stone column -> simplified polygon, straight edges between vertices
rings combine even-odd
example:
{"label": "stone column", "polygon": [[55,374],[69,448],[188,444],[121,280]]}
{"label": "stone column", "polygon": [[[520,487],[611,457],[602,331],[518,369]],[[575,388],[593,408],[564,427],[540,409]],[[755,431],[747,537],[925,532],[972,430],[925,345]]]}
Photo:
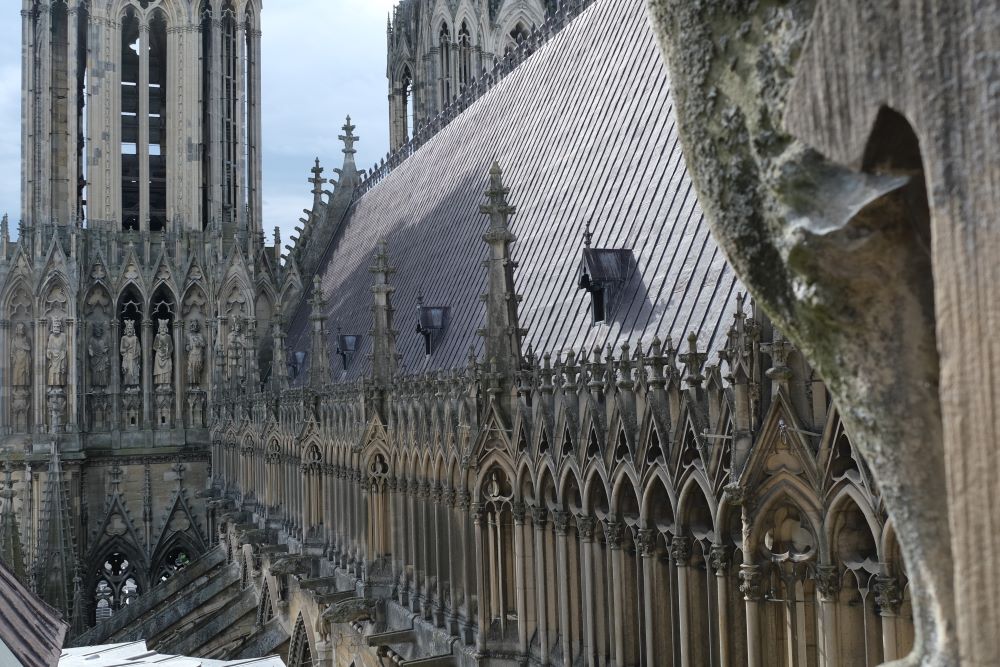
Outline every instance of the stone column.
{"label": "stone column", "polygon": [[899,653],[899,647],[897,641],[897,624],[899,617],[899,610],[902,603],[902,595],[898,578],[889,575],[877,577],[875,585],[876,602],[879,608],[882,622],[883,658],[887,662],[901,657]]}
{"label": "stone column", "polygon": [[717,545],[712,547],[709,556],[709,563],[716,576],[716,593],[718,618],[719,664],[725,666],[731,664],[731,652],[729,632],[729,610],[728,577],[730,562],[730,550],[728,546]]}
{"label": "stone column", "polygon": [[489,609],[486,603],[488,599],[487,590],[489,585],[486,579],[486,571],[485,562],[483,524],[486,520],[485,513],[479,503],[471,503],[470,510],[473,518],[475,550],[475,559],[479,566],[477,570],[477,584],[476,588],[478,602],[478,634],[476,638],[476,651],[482,653],[485,649],[485,645],[489,627]]}
{"label": "stone column", "polygon": [[[152,382],[152,362],[153,322],[145,318],[142,322],[142,334],[140,342],[142,351],[141,382],[143,396],[142,401],[142,428],[147,429],[153,424],[151,416],[153,399]],[[148,181],[143,192],[148,192]]]}
{"label": "stone column", "polygon": [[175,400],[174,415],[174,426],[183,429],[186,423],[184,416],[184,377],[186,369],[184,365],[185,329],[184,324],[179,318],[175,318],[173,325],[173,351],[174,355],[173,364],[173,379]]}
{"label": "stone column", "polygon": [[568,553],[567,536],[569,523],[571,516],[569,512],[559,510],[552,512],[553,524],[555,530],[558,600],[558,616],[563,658],[565,664],[572,664],[574,656],[572,654],[572,643],[570,599],[569,588],[570,574],[568,570]]}
{"label": "stone column", "polygon": [[679,632],[681,667],[692,667],[690,654],[691,650],[690,605],[688,591],[688,566],[691,555],[691,537],[674,537],[670,545],[671,557],[676,568],[678,607],[678,628]]}
{"label": "stone column", "polygon": [[841,587],[841,576],[839,567],[832,565],[818,565],[815,582],[819,605],[819,611],[821,619],[819,626],[821,633],[817,640],[817,644],[822,648],[825,661],[821,667],[834,667],[840,664],[839,653],[837,603]]}
{"label": "stone column", "polygon": [[657,597],[664,592],[655,590],[656,578],[657,539],[659,534],[656,529],[648,528],[638,530],[637,541],[638,550],[641,558],[644,613],[644,623],[643,630],[644,640],[645,664],[655,664],[656,656],[656,635],[660,632],[667,632],[668,628],[659,628],[655,626],[656,618],[654,610]]}
{"label": "stone column", "polygon": [[536,607],[538,611],[538,632],[540,647],[540,661],[543,666],[549,664],[549,646],[547,620],[547,588],[550,582],[546,570],[545,547],[545,528],[548,512],[544,507],[533,506],[531,509],[534,529],[535,544],[536,590]]}
{"label": "stone column", "polygon": [[526,505],[520,501],[515,501],[512,508],[514,541],[515,597],[518,622],[518,644],[520,653],[523,659],[527,660],[528,650],[527,593],[524,524]]}
{"label": "stone column", "polygon": [[762,597],[762,578],[759,566],[747,563],[741,565],[740,573],[741,585],[739,590],[743,593],[746,607],[748,667],[763,667],[760,640],[759,604]]}
{"label": "stone column", "polygon": [[625,530],[624,522],[613,520],[607,520],[604,527],[606,540],[611,562],[612,588],[612,617],[621,621],[614,625],[612,648],[615,664],[622,667],[626,664],[625,647],[625,590],[623,554],[622,547]]}
{"label": "stone column", "polygon": [[580,541],[580,556],[581,570],[580,574],[581,588],[581,606],[584,616],[582,620],[584,655],[587,667],[597,667],[597,643],[595,621],[596,608],[594,587],[595,583],[593,559],[594,537],[597,522],[595,517],[582,515],[577,517],[577,529]]}

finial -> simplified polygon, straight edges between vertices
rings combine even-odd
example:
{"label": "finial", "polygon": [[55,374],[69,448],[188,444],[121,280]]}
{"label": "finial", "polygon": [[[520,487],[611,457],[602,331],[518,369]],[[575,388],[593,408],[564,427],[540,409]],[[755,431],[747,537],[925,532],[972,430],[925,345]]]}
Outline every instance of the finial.
{"label": "finial", "polygon": [[384,237],[378,241],[374,257],[374,263],[369,269],[371,273],[378,274],[382,274],[386,276],[390,275],[396,271],[389,265],[388,246],[387,239]]}
{"label": "finial", "polygon": [[585,224],[585,230],[583,236],[585,247],[589,249],[591,247],[593,234],[591,230],[590,223],[588,219]]}
{"label": "finial", "polygon": [[344,142],[345,146],[343,150],[345,155],[352,155],[357,152],[354,147],[354,144],[361,138],[353,134],[356,126],[352,124],[349,114],[346,118],[346,123],[342,127],[344,134],[339,136],[339,139]]}

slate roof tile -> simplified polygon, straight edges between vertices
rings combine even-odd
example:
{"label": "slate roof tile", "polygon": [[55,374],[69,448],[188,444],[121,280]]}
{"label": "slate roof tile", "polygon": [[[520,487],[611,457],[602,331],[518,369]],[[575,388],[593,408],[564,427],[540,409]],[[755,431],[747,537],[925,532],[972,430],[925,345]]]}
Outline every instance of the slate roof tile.
{"label": "slate roof tile", "polygon": [[[349,380],[369,374],[372,278],[368,270],[377,240],[385,236],[396,273],[392,278],[398,348],[406,373],[464,367],[470,344],[481,355],[482,342],[475,332],[484,325],[485,310],[478,296],[486,290],[486,274],[481,265],[488,249],[480,237],[489,220],[479,213],[491,163],[498,159],[517,212],[511,219],[517,288],[525,296],[520,308],[521,324],[529,329],[525,343],[540,353],[640,342],[646,347],[655,335],[679,345],[692,330],[698,333],[700,349],[721,349],[734,295],[742,288],[710,235],[684,164],[671,101],[667,71],[650,25],[644,0],[598,0],[353,204],[331,245],[322,275],[332,350],[337,329],[364,336],[347,373],[335,356],[336,380]],[[592,325],[589,295],[575,286],[586,222],[590,221],[594,248],[632,248],[638,272],[624,287],[611,323]],[[425,357],[422,337],[416,333],[417,298],[422,292],[425,305],[451,307],[450,323],[432,355]],[[304,329],[290,335],[294,349],[308,349],[309,334]]]}

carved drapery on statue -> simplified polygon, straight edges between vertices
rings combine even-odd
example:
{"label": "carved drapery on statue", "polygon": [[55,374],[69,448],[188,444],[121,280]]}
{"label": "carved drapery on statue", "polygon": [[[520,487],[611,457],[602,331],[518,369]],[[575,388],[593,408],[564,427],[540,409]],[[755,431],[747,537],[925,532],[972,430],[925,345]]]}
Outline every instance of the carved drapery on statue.
{"label": "carved drapery on statue", "polygon": [[234,320],[232,328],[227,338],[228,370],[228,375],[230,379],[241,380],[245,379],[245,370],[246,344],[242,329],[243,325],[242,319],[238,317]]}
{"label": "carved drapery on statue", "polygon": [[140,372],[140,352],[139,340],[135,332],[135,324],[134,320],[126,320],[124,333],[121,340],[120,352],[121,356],[123,382],[125,386],[136,386],[139,384]]}
{"label": "carved drapery on statue", "polygon": [[198,320],[192,320],[189,325],[190,330],[188,334],[185,349],[187,353],[187,373],[189,385],[200,385],[204,366],[204,358],[205,340],[200,330],[200,324]]}
{"label": "carved drapery on statue", "polygon": [[31,384],[31,361],[32,351],[30,339],[27,334],[27,327],[22,321],[16,325],[14,338],[11,343],[12,349],[12,386],[29,388]]}
{"label": "carved drapery on statue", "polygon": [[154,340],[154,349],[155,355],[153,373],[155,386],[171,385],[173,363],[173,340],[169,332],[169,320],[158,319],[158,332]]}
{"label": "carved drapery on statue", "polygon": [[60,320],[56,319],[52,321],[46,349],[47,369],[47,384],[51,387],[64,387],[66,383],[68,368],[67,346],[65,334]]}
{"label": "carved drapery on statue", "polygon": [[105,328],[103,324],[96,324],[93,330],[92,336],[88,344],[88,354],[90,361],[91,383],[92,387],[106,387],[109,383],[110,357],[110,347],[105,336]]}
{"label": "carved drapery on statue", "polygon": [[31,383],[32,347],[26,324],[19,321],[15,328],[15,334],[11,342],[12,353],[11,364],[11,370],[13,393],[11,407],[15,431],[19,433],[27,432],[29,428],[29,414],[31,402]]}

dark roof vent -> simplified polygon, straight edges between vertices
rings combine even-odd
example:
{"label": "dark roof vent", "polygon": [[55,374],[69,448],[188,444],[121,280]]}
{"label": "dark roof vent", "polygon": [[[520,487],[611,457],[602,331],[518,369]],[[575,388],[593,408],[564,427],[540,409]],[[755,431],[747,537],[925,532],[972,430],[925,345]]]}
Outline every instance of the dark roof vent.
{"label": "dark roof vent", "polygon": [[592,298],[592,314],[594,323],[603,323],[611,320],[619,295],[636,267],[632,249],[602,249],[589,247],[589,237],[588,246],[584,248],[577,278],[578,287],[589,292]]}
{"label": "dark roof vent", "polygon": [[307,356],[307,352],[303,351],[296,351],[291,355],[289,355],[287,363],[289,378],[295,380],[305,367],[305,360]]}
{"label": "dark roof vent", "polygon": [[446,330],[450,316],[450,308],[442,306],[424,306],[422,295],[417,299],[418,307],[418,314],[417,333],[424,337],[426,355],[432,354],[434,348]]}
{"label": "dark roof vent", "polygon": [[359,342],[361,337],[357,335],[346,335],[338,333],[337,338],[337,345],[336,354],[341,357],[344,372],[348,369],[357,350]]}

